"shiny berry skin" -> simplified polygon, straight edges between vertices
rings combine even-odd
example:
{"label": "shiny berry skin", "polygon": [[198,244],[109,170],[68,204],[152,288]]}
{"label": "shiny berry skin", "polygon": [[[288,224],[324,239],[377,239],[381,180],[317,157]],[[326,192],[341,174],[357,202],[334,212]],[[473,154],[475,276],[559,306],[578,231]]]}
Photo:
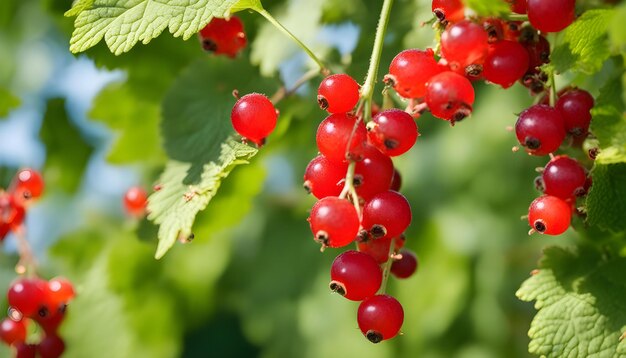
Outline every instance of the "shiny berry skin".
{"label": "shiny berry skin", "polygon": [[391,156],[398,156],[410,150],[415,143],[419,134],[417,125],[411,115],[404,111],[397,109],[390,109],[379,113],[367,124],[368,136],[369,142],[386,155]]}
{"label": "shiny berry skin", "polygon": [[535,40],[534,37],[531,41],[521,42],[521,43],[526,50],[528,54],[529,63],[528,67],[528,71],[534,71],[540,66],[544,64],[549,62],[550,58],[550,45],[547,39],[543,35],[538,35]]}
{"label": "shiny berry skin", "polygon": [[351,111],[357,103],[359,99],[359,85],[351,76],[344,74],[335,74],[327,77],[319,84],[317,102],[323,110],[326,110],[330,113],[343,113]]}
{"label": "shiny berry skin", "polygon": [[371,145],[364,145],[362,153],[363,160],[357,162],[355,167],[354,184],[358,196],[367,201],[377,194],[388,190],[391,184],[393,173],[393,162],[389,157],[382,153]]}
{"label": "shiny berry skin", "polygon": [[507,0],[511,5],[511,9],[514,13],[521,14],[526,14],[527,12],[527,0]]}
{"label": "shiny berry skin", "polygon": [[469,80],[463,76],[451,71],[446,71],[432,77],[427,85],[427,90],[425,100],[433,116],[450,121],[452,124],[465,118],[471,114],[473,102],[475,97],[474,90]]}
{"label": "shiny berry skin", "polygon": [[0,339],[8,345],[23,343],[25,341],[27,332],[26,327],[25,320],[15,321],[10,318],[5,318],[0,324]]}
{"label": "shiny berry skin", "polygon": [[32,344],[28,344],[22,343],[17,345],[16,346],[16,353],[15,358],[35,358],[37,353],[37,346]]}
{"label": "shiny berry skin", "polygon": [[382,272],[380,266],[370,255],[352,250],[344,252],[335,258],[331,267],[331,281],[329,285],[330,289],[353,301],[361,301],[366,298],[375,295],[380,287],[382,280]]}
{"label": "shiny berry skin", "polygon": [[401,175],[398,170],[394,168],[394,173],[392,177],[392,181],[389,189],[393,191],[399,191],[401,187],[402,183],[402,179]]}
{"label": "shiny berry skin", "polygon": [[123,200],[124,207],[127,213],[133,216],[140,216],[144,215],[147,205],[148,195],[144,188],[137,186],[135,186],[128,189],[125,194]]}
{"label": "shiny berry skin", "polygon": [[431,77],[443,71],[445,69],[435,61],[433,50],[429,48],[424,51],[413,49],[404,50],[395,56],[392,61],[389,68],[389,74],[385,76],[385,81],[391,84],[398,94],[405,98],[422,98],[426,93],[426,84]]}
{"label": "shiny berry skin", "polygon": [[356,238],[359,228],[359,219],[355,207],[349,201],[335,197],[325,197],[314,204],[308,220],[316,241],[320,243],[325,247],[340,247],[348,245]]}
{"label": "shiny berry skin", "polygon": [[338,163],[329,161],[324,155],[318,155],[306,166],[304,177],[304,186],[307,191],[319,199],[329,196],[338,196],[341,192],[343,188],[348,166],[348,163]]}
{"label": "shiny berry skin", "polygon": [[549,1],[541,0],[527,0],[527,9],[528,19],[533,27],[542,32],[558,32],[564,29],[574,21],[575,17],[575,0],[553,0]]}
{"label": "shiny berry skin", "polygon": [[39,198],[42,194],[45,186],[44,181],[40,173],[33,169],[25,168],[16,173],[11,184],[11,188],[10,190],[20,202],[26,200]]}
{"label": "shiny berry skin", "polygon": [[464,6],[461,0],[433,0],[431,6],[432,11],[441,23],[449,22],[453,22],[452,23],[460,21],[464,19]]}
{"label": "shiny berry skin", "polygon": [[559,235],[566,231],[570,225],[572,210],[571,205],[562,199],[554,196],[544,195],[534,200],[531,204],[529,208],[528,220],[531,227],[536,231],[542,234],[555,235]]}
{"label": "shiny berry skin", "polygon": [[574,89],[569,91],[568,91],[559,97],[555,106],[563,117],[566,131],[575,136],[582,136],[587,134],[591,120],[590,110],[594,107],[594,99],[587,91],[580,89]]}
{"label": "shiny berry skin", "polygon": [[75,292],[74,288],[72,284],[68,279],[61,277],[56,277],[49,280],[47,285],[48,289],[47,293],[50,301],[57,307],[63,304],[66,304],[70,301],[75,297]]}
{"label": "shiny berry skin", "polygon": [[388,261],[389,257],[390,250],[390,246],[393,238],[394,246],[394,252],[397,252],[404,244],[404,236],[400,235],[402,236],[394,238],[388,237],[384,237],[376,239],[370,238],[369,240],[362,242],[358,242],[357,246],[359,251],[367,254],[375,259],[379,264],[383,264]]}
{"label": "shiny berry skin", "polygon": [[365,204],[363,211],[362,226],[372,237],[376,239],[384,237],[394,237],[403,233],[411,222],[412,216],[410,205],[407,200],[402,194],[392,191],[386,191],[376,195]]}
{"label": "shiny berry skin", "polygon": [[367,339],[374,343],[378,343],[384,340],[390,339],[396,336],[402,326],[404,318],[404,312],[402,306],[394,297],[387,295],[377,295],[365,299],[359,306],[357,314],[357,321],[360,329]]}
{"label": "shiny berry skin", "polygon": [[501,85],[504,88],[508,88],[521,78],[527,70],[529,63],[528,54],[524,47],[517,42],[504,40],[492,44],[483,65],[483,76],[487,81]]}
{"label": "shiny berry skin", "polygon": [[25,209],[15,197],[5,192],[0,192],[0,240],[3,240],[8,233],[18,227],[22,224],[25,216]]}
{"label": "shiny berry skin", "polygon": [[399,252],[402,256],[400,259],[393,262],[390,271],[396,278],[403,279],[408,278],[413,275],[416,271],[418,266],[418,260],[416,254],[412,251],[407,249],[403,249]]}
{"label": "shiny berry skin", "polygon": [[250,93],[238,99],[231,112],[231,121],[234,129],[243,137],[251,141],[260,146],[264,143],[265,139],[274,129],[276,125],[278,116],[275,108],[271,101],[264,95],[257,93]]}
{"label": "shiny berry skin", "polygon": [[344,113],[330,115],[322,121],[318,127],[316,135],[316,140],[319,152],[329,160],[338,163],[345,162],[349,159],[360,160],[363,146],[367,138],[367,131],[362,121],[358,121],[355,128],[357,117]]}
{"label": "shiny berry skin", "polygon": [[488,48],[488,35],[482,26],[466,20],[454,24],[446,29],[441,36],[441,54],[448,62],[453,69],[459,68],[463,69],[472,64],[481,64],[487,54]]}
{"label": "shiny berry skin", "polygon": [[43,280],[35,278],[31,279],[27,278],[21,278],[12,283],[7,293],[8,299],[8,304],[19,311],[26,317],[32,317],[38,314],[43,309],[47,309],[48,304],[47,300],[46,289],[47,283]]}
{"label": "shiny berry skin", "polygon": [[557,150],[565,138],[565,133],[562,115],[556,109],[549,106],[538,104],[540,105],[534,105],[521,112],[515,126],[515,130],[517,138],[520,144],[525,147],[526,151],[533,155],[546,155]]}
{"label": "shiny berry skin", "polygon": [[38,351],[42,358],[59,358],[63,353],[65,349],[65,345],[63,340],[59,336],[55,335],[46,335],[38,345]]}
{"label": "shiny berry skin", "polygon": [[585,184],[587,180],[587,174],[585,168],[580,165],[576,160],[564,155],[554,157],[545,167],[542,176],[542,180],[545,194],[555,196],[565,200],[581,195],[585,193]]}
{"label": "shiny berry skin", "polygon": [[244,31],[243,24],[239,18],[235,16],[231,16],[229,20],[218,18],[214,18],[198,33],[204,50],[212,52],[216,54],[222,54],[232,58],[236,56],[239,51],[246,46],[247,42],[246,36]]}

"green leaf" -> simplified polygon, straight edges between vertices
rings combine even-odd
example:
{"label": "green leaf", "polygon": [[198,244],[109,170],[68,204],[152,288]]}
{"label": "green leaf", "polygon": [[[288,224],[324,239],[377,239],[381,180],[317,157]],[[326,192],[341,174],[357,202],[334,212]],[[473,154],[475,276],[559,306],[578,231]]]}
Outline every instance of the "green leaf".
{"label": "green leaf", "polygon": [[80,185],[85,167],[93,151],[93,147],[84,140],[81,133],[70,120],[65,109],[65,99],[49,99],[40,133],[40,137],[46,149],[46,159],[43,175],[46,179],[47,187],[61,189],[72,194]]}
{"label": "green leaf", "polygon": [[178,238],[186,239],[192,234],[191,229],[197,213],[205,208],[217,192],[222,182],[237,165],[244,164],[257,153],[256,149],[231,139],[221,144],[221,149],[219,160],[205,164],[202,169],[199,181],[187,184],[185,180],[192,165],[176,161],[170,161],[160,179],[161,189],[150,196],[148,208],[149,212],[149,219],[160,225],[158,233],[159,241],[155,258],[161,258],[172,247]]}
{"label": "green leaf", "polygon": [[572,252],[562,248],[552,247],[545,250],[539,271],[523,283],[516,295],[523,301],[535,301],[535,307],[538,311],[531,324],[529,349],[531,353],[546,357],[616,357],[626,355],[626,346],[620,343],[620,337],[626,329],[626,282],[623,277],[626,270],[626,258],[604,259],[600,253],[581,247],[578,252]]}
{"label": "green leaf", "polygon": [[622,157],[623,162],[616,164],[604,164],[602,158],[605,154],[603,151],[597,159],[592,172],[593,184],[586,200],[587,210],[587,220],[589,224],[598,226],[602,229],[616,232],[626,230],[626,157]]}
{"label": "green leaf", "polygon": [[90,8],[93,6],[94,0],[76,0],[73,4],[71,9],[65,12],[64,16],[69,17],[73,17],[79,15],[81,12]]}
{"label": "green leaf", "polygon": [[615,13],[613,10],[601,9],[587,11],[563,31],[562,41],[554,50],[551,56],[551,63],[559,74],[571,70],[588,74],[592,74],[599,71],[603,64],[610,57],[610,51],[607,36],[607,30],[612,19]]}
{"label": "green leaf", "polygon": [[75,28],[70,41],[70,50],[74,53],[82,52],[100,42],[103,37],[112,53],[117,55],[129,51],[139,40],[145,45],[158,36],[167,28],[174,37],[181,37],[186,40],[198,32],[214,17],[225,17],[229,15],[232,6],[238,4],[237,10],[243,10],[247,5],[256,6],[257,1],[217,0],[200,0],[196,1],[186,0],[157,1],[151,0],[94,0],[92,1],[80,1],[65,15],[70,16],[76,15]]}
{"label": "green leaf", "polygon": [[485,16],[495,16],[502,15],[510,13],[510,5],[506,1],[502,0],[463,0],[464,4],[468,7],[475,11],[478,15]]}
{"label": "green leaf", "polygon": [[18,107],[21,103],[19,98],[14,95],[8,90],[6,88],[0,87],[0,119],[5,118],[10,112],[12,110]]}
{"label": "green leaf", "polygon": [[[606,163],[610,161],[615,162],[615,157],[622,156],[626,156],[626,121],[625,106],[622,98],[623,88],[620,76],[616,76],[609,80],[601,89],[595,105],[592,111],[593,118],[591,124],[591,130],[598,140],[603,151],[602,160]],[[621,161],[626,162],[626,160],[616,160]]]}
{"label": "green leaf", "polygon": [[263,7],[260,0],[239,0],[231,7],[230,11],[233,13],[235,12],[244,10],[249,9],[259,12],[263,10]]}
{"label": "green leaf", "polygon": [[94,101],[92,109],[89,114],[90,118],[104,123],[117,134],[117,136],[107,157],[108,161],[117,164],[122,164],[132,162],[161,162],[164,156],[159,139],[159,125],[160,113],[159,104],[151,97],[140,96],[125,83],[113,83],[103,89]]}

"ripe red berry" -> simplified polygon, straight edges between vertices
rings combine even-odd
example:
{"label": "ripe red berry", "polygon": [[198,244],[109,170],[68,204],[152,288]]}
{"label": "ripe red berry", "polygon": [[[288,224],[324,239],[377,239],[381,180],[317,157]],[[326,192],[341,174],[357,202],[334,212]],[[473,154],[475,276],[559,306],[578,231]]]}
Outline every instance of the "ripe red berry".
{"label": "ripe red berry", "polygon": [[501,85],[505,89],[512,85],[524,75],[528,68],[529,61],[527,52],[524,47],[517,42],[504,40],[492,44],[483,65],[483,76],[487,81]]}
{"label": "ripe red berry", "polygon": [[374,343],[378,343],[383,340],[391,339],[397,335],[403,323],[404,317],[404,312],[402,306],[394,297],[387,295],[377,295],[365,299],[359,306],[357,314],[357,321],[360,329],[367,339]]}
{"label": "ripe red berry", "polygon": [[354,184],[357,194],[366,201],[370,199],[375,195],[381,192],[387,191],[390,187],[393,175],[393,162],[389,157],[382,153],[371,145],[364,145],[362,153],[362,160],[356,163],[354,178]]}
{"label": "ripe red berry", "polygon": [[37,353],[37,346],[32,344],[21,343],[16,345],[16,353],[15,358],[35,358]]}
{"label": "ripe red berry", "polygon": [[488,42],[491,44],[499,41],[503,39],[504,35],[504,29],[503,20],[496,18],[483,18],[482,21],[483,30],[484,29],[488,36]]}
{"label": "ripe red berry", "polygon": [[5,318],[0,324],[0,339],[8,345],[12,345],[22,343],[26,340],[26,324],[25,320],[15,321],[10,318]]}
{"label": "ripe red berry", "polygon": [[322,199],[315,203],[312,209],[308,220],[316,241],[320,243],[325,247],[340,247],[345,246],[352,242],[357,236],[359,228],[359,219],[355,207],[347,200],[329,196]]}
{"label": "ripe red berry", "polygon": [[238,99],[233,108],[231,114],[231,121],[234,129],[243,137],[251,141],[260,146],[264,144],[265,139],[274,129],[276,125],[278,116],[275,108],[271,101],[264,95],[257,93],[250,93]]}
{"label": "ripe red berry", "polygon": [[557,197],[549,195],[544,195],[534,200],[531,204],[529,208],[528,220],[531,227],[536,231],[542,234],[555,235],[561,234],[567,230],[570,225],[572,209],[570,204],[563,200]]}
{"label": "ripe red berry", "polygon": [[3,240],[8,233],[18,227],[22,224],[25,216],[25,208],[20,204],[16,198],[8,193],[0,191],[0,240]]}
{"label": "ripe red berry", "polygon": [[429,48],[424,51],[413,49],[404,50],[395,56],[390,65],[389,70],[389,74],[385,76],[385,81],[392,85],[398,94],[405,98],[422,98],[426,93],[426,84],[431,77],[443,71],[444,67],[438,64],[434,58],[434,51]]}
{"label": "ripe red berry", "polygon": [[49,280],[47,285],[48,287],[48,291],[49,301],[53,303],[55,307],[66,304],[70,301],[75,297],[75,293],[74,288],[72,284],[68,279],[61,277],[56,277]]}
{"label": "ripe red berry", "polygon": [[469,80],[463,76],[451,71],[446,71],[432,77],[427,85],[427,90],[425,100],[433,116],[450,121],[452,124],[465,118],[471,114],[474,100],[474,90]]}
{"label": "ripe red berry", "polygon": [[48,303],[47,301],[46,288],[47,284],[46,281],[36,278],[20,278],[12,283],[7,294],[8,300],[8,304],[20,312],[24,317],[33,317],[43,310],[47,310]]}
{"label": "ripe red berry", "polygon": [[319,151],[329,160],[333,162],[345,162],[347,159],[360,160],[363,147],[367,137],[367,131],[363,122],[351,115],[344,113],[337,113],[329,116],[322,121],[317,129],[316,140]]}
{"label": "ripe red berry", "polygon": [[16,173],[11,184],[10,190],[19,202],[23,202],[24,200],[35,199],[41,196],[45,186],[44,181],[40,173],[34,169],[26,168]]}
{"label": "ripe red berry", "polygon": [[128,189],[125,194],[123,200],[124,207],[128,214],[135,216],[140,216],[144,215],[146,209],[148,196],[146,191],[141,187],[135,186]]}
{"label": "ripe red berry", "polygon": [[527,0],[507,0],[511,5],[511,9],[514,13],[521,14],[526,14],[527,10]]}
{"label": "ripe red berry", "polygon": [[545,194],[555,196],[565,200],[569,199],[575,196],[584,194],[585,190],[585,184],[587,180],[587,174],[584,168],[575,160],[565,155],[555,157],[547,164],[542,174],[542,180]]}
{"label": "ripe red berry", "polygon": [[521,40],[520,42],[528,53],[528,57],[529,61],[528,66],[528,72],[536,72],[538,67],[544,64],[549,62],[550,58],[550,45],[547,39],[544,36],[534,33],[529,40]]}
{"label": "ripe red berry", "polygon": [[553,0],[549,1],[541,0],[527,0],[527,9],[528,19],[532,26],[538,30],[544,32],[558,32],[564,29],[574,21],[575,17],[575,0]]}
{"label": "ripe red berry", "polygon": [[574,89],[569,91],[568,91],[559,97],[555,106],[562,116],[564,120],[566,131],[571,134],[577,137],[583,136],[587,134],[591,120],[590,110],[594,107],[594,99],[587,91],[580,89]]}
{"label": "ripe red berry", "polygon": [[391,243],[393,238],[394,246],[394,252],[397,252],[404,244],[405,239],[403,235],[395,238],[388,237],[384,237],[375,239],[372,238],[362,242],[358,242],[358,250],[371,256],[380,264],[387,262],[389,258],[390,248]]}
{"label": "ripe red berry", "polygon": [[439,21],[443,23],[448,22],[452,22],[452,23],[460,21],[464,19],[464,6],[461,0],[433,0],[431,6],[432,11],[439,20]]}
{"label": "ripe red berry", "polygon": [[223,54],[230,57],[234,57],[240,50],[246,46],[247,41],[244,30],[243,24],[239,18],[231,15],[230,19],[214,18],[198,33],[204,50],[212,52],[216,54]]}
{"label": "ripe red berry", "polygon": [[465,20],[454,24],[446,29],[441,36],[441,54],[448,62],[452,69],[463,69],[472,64],[482,64],[488,50],[488,36],[483,27],[470,21]]}
{"label": "ripe red berry", "polygon": [[379,113],[367,124],[368,138],[370,143],[383,153],[389,156],[398,156],[410,150],[417,140],[418,134],[418,128],[412,116],[404,111],[397,109],[390,109]]}
{"label": "ripe red berry", "polygon": [[398,278],[403,279],[407,278],[411,276],[416,272],[418,265],[418,260],[416,254],[412,251],[407,249],[403,249],[399,252],[402,256],[400,259],[393,262],[390,271],[394,276]]}
{"label": "ripe red berry", "polygon": [[410,205],[407,200],[402,194],[392,191],[388,191],[377,194],[365,204],[363,211],[362,226],[373,238],[392,237],[398,236],[404,232],[411,222],[412,217]]}
{"label": "ripe red berry", "polygon": [[319,199],[329,196],[338,196],[341,192],[343,188],[348,165],[347,163],[338,163],[329,161],[324,155],[318,155],[309,163],[305,170],[304,179],[304,188],[310,193]]}
{"label": "ripe red berry", "polygon": [[323,110],[326,110],[331,113],[343,113],[351,111],[359,100],[359,85],[353,78],[346,74],[335,74],[325,78],[320,84],[318,90],[318,103]]}
{"label": "ripe red berry", "polygon": [[401,175],[398,170],[394,168],[394,173],[392,177],[392,181],[389,189],[393,191],[399,191],[401,187],[402,183],[402,179]]}
{"label": "ripe red berry", "polygon": [[65,349],[65,345],[63,340],[59,336],[55,335],[46,335],[43,339],[38,346],[38,351],[42,358],[59,358],[63,353]]}
{"label": "ripe red berry", "polygon": [[525,147],[526,151],[533,155],[545,155],[553,152],[558,149],[565,137],[565,133],[563,119],[560,113],[556,109],[549,106],[538,104],[540,105],[534,105],[521,112],[515,126],[515,130],[517,138],[520,144]]}
{"label": "ripe red berry", "polygon": [[382,280],[382,272],[377,262],[370,255],[352,250],[344,252],[335,258],[331,267],[331,281],[329,285],[330,289],[340,294],[349,300],[360,301],[375,294],[380,287]]}

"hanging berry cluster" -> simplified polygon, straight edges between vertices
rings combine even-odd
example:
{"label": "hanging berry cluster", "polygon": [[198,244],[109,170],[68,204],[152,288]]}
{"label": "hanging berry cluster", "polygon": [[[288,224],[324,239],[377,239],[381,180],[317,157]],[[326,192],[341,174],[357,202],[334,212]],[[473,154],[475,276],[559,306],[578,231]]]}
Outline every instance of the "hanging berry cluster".
{"label": "hanging berry cluster", "polygon": [[[14,348],[14,356],[20,358],[38,357],[47,358],[55,358],[60,357],[65,349],[65,344],[58,334],[58,328],[64,319],[67,305],[75,296],[73,285],[65,278],[54,278],[47,281],[36,276],[35,269],[35,264],[29,244],[26,240],[23,226],[23,222],[29,205],[43,193],[44,183],[42,176],[37,171],[30,169],[22,169],[15,175],[8,192],[0,190],[0,241],[4,239],[9,232],[14,232],[18,244],[20,259],[15,271],[21,275],[10,286],[7,293],[9,307],[8,316],[0,324],[0,339],[6,344]],[[33,340],[39,343],[33,344]]]}

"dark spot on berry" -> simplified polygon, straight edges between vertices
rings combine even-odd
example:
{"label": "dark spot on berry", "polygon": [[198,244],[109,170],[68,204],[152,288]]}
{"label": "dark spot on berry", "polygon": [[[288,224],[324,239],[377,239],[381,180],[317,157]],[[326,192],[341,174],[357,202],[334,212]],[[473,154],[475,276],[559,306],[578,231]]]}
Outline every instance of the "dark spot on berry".
{"label": "dark spot on berry", "polygon": [[366,337],[370,342],[374,343],[378,343],[382,341],[383,339],[383,338],[382,334],[376,331],[370,330],[366,332]]}
{"label": "dark spot on berry", "polygon": [[361,229],[358,233],[356,239],[359,242],[365,242],[369,241],[369,237],[370,238],[368,233],[367,230],[363,229]]}
{"label": "dark spot on berry", "polygon": [[395,87],[397,83],[397,81],[396,77],[390,74],[386,74],[383,79],[384,84],[392,87]]}
{"label": "dark spot on berry", "polygon": [[534,181],[534,183],[536,190],[543,193],[545,191],[545,187],[544,182],[541,176],[537,176]]}
{"label": "dark spot on berry", "polygon": [[38,316],[44,318],[48,316],[49,315],[49,311],[47,307],[45,306],[41,306],[38,311]]}
{"label": "dark spot on berry", "polygon": [[439,22],[443,22],[442,23],[446,22],[445,14],[444,13],[442,10],[442,9],[437,8],[433,10],[434,15],[435,15]]}
{"label": "dark spot on berry", "polygon": [[327,110],[327,109],[329,105],[328,100],[323,96],[318,94],[317,99],[318,104],[322,110]]}
{"label": "dark spot on berry", "polygon": [[598,148],[592,148],[588,150],[588,155],[590,159],[595,160],[597,157],[600,151],[600,149]]}
{"label": "dark spot on berry", "polygon": [[529,149],[532,150],[536,150],[540,148],[541,147],[541,143],[538,138],[528,136],[528,137],[525,138],[524,143],[523,145]]}
{"label": "dark spot on berry", "polygon": [[480,76],[483,71],[483,66],[479,64],[472,64],[468,66],[467,66],[465,70],[465,72],[466,76],[471,77],[476,77]]}
{"label": "dark spot on berry", "polygon": [[203,39],[202,42],[202,46],[205,51],[212,52],[216,52],[217,50],[217,44],[211,40],[209,39]]}
{"label": "dark spot on berry", "polygon": [[345,286],[341,283],[337,281],[334,280],[330,282],[329,287],[331,290],[343,296],[345,296],[346,292]]}
{"label": "dark spot on berry", "polygon": [[391,139],[388,138],[384,140],[384,146],[388,149],[393,149],[397,148],[399,144],[398,141]]}
{"label": "dark spot on berry", "polygon": [[321,230],[317,232],[315,236],[315,241],[322,244],[324,246],[328,246],[329,242],[328,232]]}
{"label": "dark spot on berry", "polygon": [[535,230],[540,233],[544,233],[546,230],[546,226],[542,220],[536,220],[533,225]]}
{"label": "dark spot on berry", "polygon": [[586,191],[584,187],[579,187],[574,190],[574,195],[577,197],[581,197],[585,196],[587,192]]}
{"label": "dark spot on berry", "polygon": [[375,224],[375,226],[374,224],[370,230],[370,232],[371,236],[375,239],[383,237],[386,235],[387,231],[385,227],[383,225]]}
{"label": "dark spot on berry", "polygon": [[307,194],[311,194],[312,193],[312,189],[311,182],[308,180],[306,180],[303,185],[303,188],[306,190]]}
{"label": "dark spot on berry", "polygon": [[362,175],[358,174],[356,174],[353,179],[353,185],[356,189],[357,188],[363,184],[363,180],[364,180]]}

